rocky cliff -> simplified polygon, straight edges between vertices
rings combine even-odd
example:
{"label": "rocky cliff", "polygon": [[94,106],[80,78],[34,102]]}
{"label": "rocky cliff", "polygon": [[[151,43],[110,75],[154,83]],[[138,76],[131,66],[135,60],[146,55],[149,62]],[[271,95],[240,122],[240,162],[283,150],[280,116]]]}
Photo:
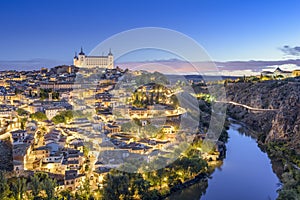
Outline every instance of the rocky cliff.
{"label": "rocky cliff", "polygon": [[265,110],[257,111],[244,108],[244,107],[233,105],[228,105],[228,113],[233,117],[247,124],[260,133],[260,142],[267,143],[273,141],[284,141],[291,149],[295,149],[297,154],[300,154],[300,80],[292,79],[287,80],[275,81],[267,81],[255,83],[234,83],[226,86],[227,94],[227,100],[250,106],[254,108],[267,109]]}

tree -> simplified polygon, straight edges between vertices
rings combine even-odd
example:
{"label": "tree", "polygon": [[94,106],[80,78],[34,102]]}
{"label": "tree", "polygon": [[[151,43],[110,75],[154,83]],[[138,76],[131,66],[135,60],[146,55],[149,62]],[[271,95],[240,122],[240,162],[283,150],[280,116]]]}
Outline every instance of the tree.
{"label": "tree", "polygon": [[280,200],[297,200],[299,196],[299,194],[297,194],[296,190],[289,189],[287,190],[283,190],[279,191],[279,195],[277,199]]}
{"label": "tree", "polygon": [[42,121],[48,120],[48,119],[45,113],[41,112],[37,112],[30,115],[30,116],[33,120]]}
{"label": "tree", "polygon": [[52,94],[52,98],[55,99],[57,99],[58,101],[59,97],[59,93],[57,92],[53,92]]}
{"label": "tree", "polygon": [[47,196],[47,200],[51,200],[54,199],[55,195],[55,189],[56,185],[57,185],[55,180],[52,179],[47,177],[43,182],[42,185],[44,191],[45,189],[45,192]]}
{"label": "tree", "polygon": [[122,174],[118,172],[113,172],[108,174],[105,180],[106,186],[103,191],[103,200],[107,200],[118,199],[122,198],[123,199],[129,199],[129,180],[128,176]]}
{"label": "tree", "polygon": [[53,123],[56,124],[65,123],[66,122],[65,117],[59,114],[60,115],[56,115],[56,116],[52,118]]}
{"label": "tree", "polygon": [[88,177],[86,176],[82,186],[80,188],[80,193],[82,198],[86,200],[87,200],[91,198],[93,198],[91,194],[90,181]]}
{"label": "tree", "polygon": [[40,99],[43,100],[49,98],[49,94],[51,91],[52,90],[46,89],[40,89]]}
{"label": "tree", "polygon": [[21,108],[19,108],[17,109],[17,113],[19,116],[23,116],[28,114],[29,113],[25,110]]}
{"label": "tree", "polygon": [[179,101],[176,95],[173,94],[171,97],[172,105],[174,108],[178,108],[179,106]]}
{"label": "tree", "polygon": [[133,196],[137,194],[138,195],[140,199],[144,199],[142,197],[147,193],[149,192],[150,184],[150,182],[143,179],[142,175],[139,173],[137,174],[132,174],[132,176],[130,182],[130,187],[132,190],[132,194]]}
{"label": "tree", "polygon": [[39,178],[38,174],[35,174],[31,179],[31,181],[29,185],[31,190],[32,190],[32,195],[35,197],[37,197],[39,194],[41,190],[40,177]]}
{"label": "tree", "polygon": [[66,189],[68,190],[62,190],[59,194],[59,199],[64,200],[69,200],[74,199],[74,198],[70,190]]}
{"label": "tree", "polygon": [[21,129],[24,130],[25,130],[25,126],[27,122],[28,119],[26,118],[21,118],[20,121],[21,125]]}
{"label": "tree", "polygon": [[23,196],[27,189],[26,186],[26,179],[24,178],[18,178],[17,181],[13,182],[11,186],[12,192],[14,199],[19,200],[20,200],[24,197]]}
{"label": "tree", "polygon": [[0,173],[0,198],[1,200],[5,200],[9,198],[8,197],[11,192],[9,188],[9,186],[7,182],[7,180],[3,172],[1,170]]}
{"label": "tree", "polygon": [[75,114],[71,111],[70,110],[68,111],[62,111],[60,114],[56,115],[53,119],[52,117],[52,121],[56,124],[62,123],[66,123],[74,118]]}

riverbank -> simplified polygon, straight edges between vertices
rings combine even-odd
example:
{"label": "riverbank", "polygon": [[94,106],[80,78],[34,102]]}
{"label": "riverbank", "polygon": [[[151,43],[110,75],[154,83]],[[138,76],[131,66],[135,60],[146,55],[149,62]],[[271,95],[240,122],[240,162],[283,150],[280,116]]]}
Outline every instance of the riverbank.
{"label": "riverbank", "polygon": [[255,138],[248,134],[248,132],[242,131],[242,125],[231,122],[230,129],[228,130],[230,138],[226,145],[227,147],[226,157],[220,167],[217,167],[208,180],[208,187],[203,189],[201,186],[196,184],[173,194],[167,199],[172,200],[200,200],[223,199],[240,199],[249,200],[258,199],[256,200],[275,199],[277,196],[277,192],[279,180],[273,171],[271,161],[266,153],[262,152],[260,148],[257,145]]}
{"label": "riverbank", "polygon": [[219,162],[213,161],[211,161],[210,169],[207,172],[198,174],[196,177],[183,183],[171,189],[170,193],[160,199],[171,200],[172,195],[176,194],[176,193],[188,188],[197,184],[201,191],[201,196],[205,192],[208,186],[208,180],[214,172],[216,168],[220,167],[222,165],[223,161],[220,160]]}
{"label": "riverbank", "polygon": [[239,106],[233,105],[228,105],[228,114],[233,117],[251,127],[257,132],[257,137],[260,147],[267,152],[275,166],[274,170],[284,185],[279,192],[278,200],[285,200],[287,199],[296,200],[300,199],[300,171],[299,173],[300,164],[300,95],[299,91],[300,87],[300,79],[294,78],[281,80],[267,81],[252,83],[254,82],[237,83],[226,86],[227,96],[227,100],[236,102],[240,104],[263,109],[277,109],[274,111],[266,111],[257,113]]}
{"label": "riverbank", "polygon": [[[265,136],[266,134],[265,132],[264,134],[258,126],[256,131],[249,129],[249,125],[245,122],[238,119],[231,118],[231,120],[242,125],[244,129],[247,129],[246,134],[251,136],[251,137],[255,138],[259,148],[264,152],[266,152],[271,161],[273,170],[279,179],[281,183],[280,182],[281,187],[278,190],[278,196],[277,200],[284,200],[288,199],[293,200],[300,200],[300,166],[299,168],[300,160],[300,156],[296,153],[295,149],[291,147],[283,140],[277,140],[267,141]],[[237,117],[235,115],[231,117]]]}

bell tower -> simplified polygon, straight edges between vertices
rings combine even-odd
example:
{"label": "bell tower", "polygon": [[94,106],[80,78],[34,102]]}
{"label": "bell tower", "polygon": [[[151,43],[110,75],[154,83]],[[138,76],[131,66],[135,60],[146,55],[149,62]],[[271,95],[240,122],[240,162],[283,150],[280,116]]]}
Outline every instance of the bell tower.
{"label": "bell tower", "polygon": [[83,49],[81,46],[81,50],[78,56],[78,62],[79,60],[78,65],[79,66],[84,66],[85,60],[85,56],[86,58],[84,51],[83,53]]}
{"label": "bell tower", "polygon": [[110,48],[108,55],[108,67],[109,69],[113,69],[114,67],[114,62],[113,55],[111,51],[111,50]]}

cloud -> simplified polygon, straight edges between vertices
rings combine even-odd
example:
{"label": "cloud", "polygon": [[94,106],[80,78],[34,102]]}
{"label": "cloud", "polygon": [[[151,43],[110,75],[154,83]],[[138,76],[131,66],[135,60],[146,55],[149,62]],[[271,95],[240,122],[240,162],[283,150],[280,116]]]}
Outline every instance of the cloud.
{"label": "cloud", "polygon": [[294,56],[300,56],[300,46],[291,47],[288,45],[283,46],[282,48],[280,48],[282,52],[283,52],[287,55]]}

